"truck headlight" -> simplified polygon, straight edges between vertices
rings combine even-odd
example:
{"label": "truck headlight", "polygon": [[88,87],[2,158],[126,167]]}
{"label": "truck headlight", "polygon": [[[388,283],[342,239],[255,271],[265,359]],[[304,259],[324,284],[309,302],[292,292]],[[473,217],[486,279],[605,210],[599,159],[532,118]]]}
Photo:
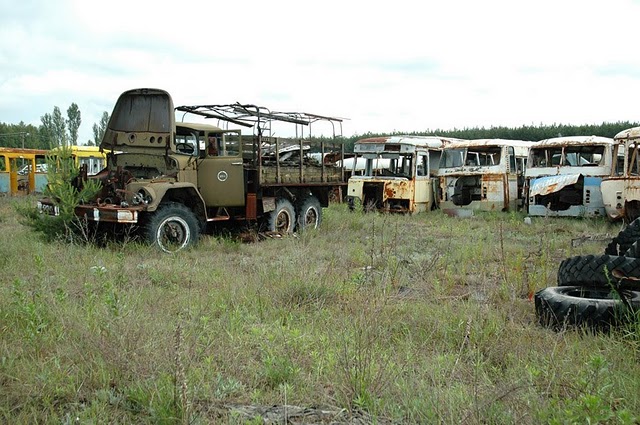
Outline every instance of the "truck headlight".
{"label": "truck headlight", "polygon": [[138,192],[134,194],[131,201],[132,205],[139,205],[143,204],[146,205],[152,202],[153,198],[153,196],[151,192],[145,188],[141,188]]}

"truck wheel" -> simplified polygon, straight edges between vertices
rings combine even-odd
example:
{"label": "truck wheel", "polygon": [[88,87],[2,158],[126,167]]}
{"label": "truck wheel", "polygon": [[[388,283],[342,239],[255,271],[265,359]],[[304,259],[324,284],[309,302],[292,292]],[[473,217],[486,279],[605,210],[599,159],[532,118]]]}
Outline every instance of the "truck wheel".
{"label": "truck wheel", "polygon": [[322,207],[318,199],[314,196],[310,196],[302,200],[297,209],[298,211],[298,228],[302,231],[309,229],[317,229],[320,225],[322,221]]}
{"label": "truck wheel", "polygon": [[[536,315],[541,325],[558,330],[566,326],[578,326],[587,325],[599,329],[608,329],[610,325],[619,324],[632,317],[625,309],[624,303],[620,300],[617,292],[602,288],[571,286],[549,287],[537,292],[534,298]],[[630,291],[621,291],[635,312],[640,308],[640,292]]]}
{"label": "truck wheel", "polygon": [[574,286],[597,287],[608,289],[614,284],[618,284],[618,279],[612,276],[613,271],[629,278],[620,280],[620,287],[628,289],[640,290],[640,280],[635,280],[640,278],[640,259],[622,256],[602,255],[586,255],[570,257],[562,261],[558,269],[558,286]]}
{"label": "truck wheel", "polygon": [[295,217],[296,217],[294,208],[290,201],[284,198],[279,198],[276,203],[276,208],[267,214],[265,222],[268,231],[283,234],[289,234],[293,233],[295,225]]}
{"label": "truck wheel", "polygon": [[151,217],[146,228],[146,235],[149,242],[167,253],[173,253],[192,245],[198,240],[200,231],[197,218],[191,210],[182,204],[174,203],[168,203],[161,206]]}

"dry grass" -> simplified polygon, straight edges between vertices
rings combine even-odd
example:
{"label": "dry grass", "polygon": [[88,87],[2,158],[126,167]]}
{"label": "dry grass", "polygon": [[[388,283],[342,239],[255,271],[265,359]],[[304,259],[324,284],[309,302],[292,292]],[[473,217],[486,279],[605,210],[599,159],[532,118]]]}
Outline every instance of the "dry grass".
{"label": "dry grass", "polygon": [[590,335],[577,331],[554,333],[537,325],[530,294],[554,283],[558,264],[565,256],[602,252],[607,241],[591,241],[572,247],[571,240],[590,235],[616,235],[619,227],[600,220],[536,219],[528,226],[520,214],[486,214],[467,219],[448,218],[437,211],[414,217],[353,214],[340,204],[327,209],[321,230],[292,237],[249,244],[219,237],[205,237],[195,249],[171,256],[134,243],[97,247],[44,242],[19,222],[13,204],[22,200],[0,197],[0,227],[4,237],[0,249],[0,418],[7,423],[61,422],[156,423],[244,423],[227,408],[239,405],[278,405],[323,406],[366,411],[381,424],[386,419],[400,423],[448,423],[633,422],[633,412],[640,412],[640,369],[636,334]]}

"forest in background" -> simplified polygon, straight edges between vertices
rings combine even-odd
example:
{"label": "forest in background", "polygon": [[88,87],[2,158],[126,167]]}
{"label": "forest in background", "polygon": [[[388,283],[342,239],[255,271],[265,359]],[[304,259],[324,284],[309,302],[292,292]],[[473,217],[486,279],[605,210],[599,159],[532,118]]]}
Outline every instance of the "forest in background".
{"label": "forest in background", "polygon": [[[628,128],[640,126],[640,122],[619,121],[617,122],[604,122],[600,124],[585,124],[581,125],[559,124],[532,126],[509,127],[501,126],[485,128],[481,127],[445,130],[441,129],[405,132],[355,134],[348,137],[343,137],[346,152],[352,152],[355,141],[365,138],[398,135],[409,135],[416,136],[435,135],[447,137],[466,139],[473,139],[496,138],[518,140],[537,141],[560,136],[589,136],[593,135],[612,138],[619,132]],[[41,116],[41,124],[37,126],[22,122],[15,124],[0,122],[0,147],[18,147],[38,149],[48,149],[62,145],[98,145],[101,140],[109,120],[109,114],[105,111],[102,116],[100,122],[92,125],[94,140],[78,141],[78,129],[81,124],[81,113],[76,104],[72,103],[67,112],[67,118],[63,116],[57,105],[52,112]]]}
{"label": "forest in background", "polygon": [[483,127],[456,129],[449,130],[439,129],[416,132],[368,133],[344,138],[346,152],[352,152],[354,143],[358,140],[371,137],[382,137],[392,135],[431,136],[435,135],[445,137],[465,139],[488,139],[495,138],[515,140],[538,141],[554,137],[571,136],[589,136],[593,135],[612,138],[621,131],[630,128],[640,126],[639,122],[619,121],[614,123],[604,122],[600,124],[571,125],[567,124],[559,124],[532,126],[508,127],[500,126],[487,128]]}

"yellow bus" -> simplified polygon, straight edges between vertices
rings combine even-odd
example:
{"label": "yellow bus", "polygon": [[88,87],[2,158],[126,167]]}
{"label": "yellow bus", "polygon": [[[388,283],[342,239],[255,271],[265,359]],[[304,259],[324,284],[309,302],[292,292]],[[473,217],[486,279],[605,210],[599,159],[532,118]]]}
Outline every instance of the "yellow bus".
{"label": "yellow bus", "polygon": [[[63,148],[55,148],[51,150],[29,149],[0,147],[0,194],[15,195],[24,195],[35,192],[42,193],[46,187],[48,180],[47,156],[54,156]],[[70,146],[68,148],[76,166],[79,167],[86,164],[89,176],[96,174],[106,166],[106,154],[96,146]]]}
{"label": "yellow bus", "polygon": [[42,192],[47,184],[46,150],[0,147],[0,194],[5,194],[13,196],[18,195],[24,195],[35,192]]}
{"label": "yellow bus", "polygon": [[[99,146],[69,146],[64,149],[70,150],[71,155],[74,160],[76,166],[80,167],[86,164],[88,175],[95,175],[106,166],[106,152],[101,152]],[[54,155],[64,148],[54,148],[49,153],[50,155]]]}

